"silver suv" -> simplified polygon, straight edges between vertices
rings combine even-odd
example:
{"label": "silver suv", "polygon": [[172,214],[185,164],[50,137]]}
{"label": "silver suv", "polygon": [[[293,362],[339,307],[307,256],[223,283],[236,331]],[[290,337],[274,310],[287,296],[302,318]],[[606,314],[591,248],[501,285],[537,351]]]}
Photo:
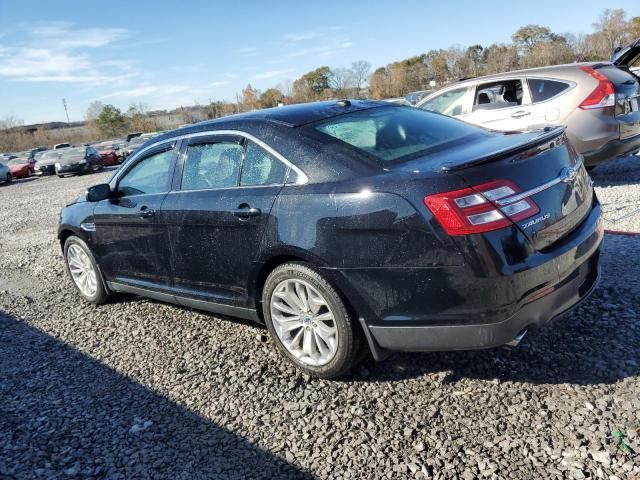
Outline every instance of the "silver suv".
{"label": "silver suv", "polygon": [[640,64],[640,39],[622,49],[618,49],[613,55],[611,62],[579,63],[522,70],[459,81],[433,93],[418,103],[416,107],[452,116],[471,123],[498,130],[525,130],[547,125],[567,125],[567,134],[575,147],[584,157],[586,165],[592,167],[604,161],[640,151],[640,78],[629,69]]}

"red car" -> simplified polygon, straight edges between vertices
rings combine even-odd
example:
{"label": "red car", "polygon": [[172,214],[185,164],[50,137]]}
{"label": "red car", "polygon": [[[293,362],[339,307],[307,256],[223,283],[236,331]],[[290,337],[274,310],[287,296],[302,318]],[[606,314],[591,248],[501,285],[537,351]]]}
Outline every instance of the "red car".
{"label": "red car", "polygon": [[24,157],[20,157],[12,159],[8,162],[8,166],[13,178],[21,178],[30,177],[35,174],[35,159],[31,159]]}
{"label": "red car", "polygon": [[103,166],[109,166],[118,165],[122,162],[122,158],[117,153],[115,145],[110,143],[101,143],[93,146],[99,153],[101,157]]}

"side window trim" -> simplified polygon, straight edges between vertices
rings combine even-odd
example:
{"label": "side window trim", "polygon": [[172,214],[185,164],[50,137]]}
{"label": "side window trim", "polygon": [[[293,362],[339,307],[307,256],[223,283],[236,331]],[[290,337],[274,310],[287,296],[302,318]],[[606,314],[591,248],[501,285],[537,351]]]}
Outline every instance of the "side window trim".
{"label": "side window trim", "polygon": [[[126,169],[124,169],[115,176],[109,183],[112,190],[117,191],[120,182],[132,169],[135,166],[146,159],[154,155],[167,151],[173,150],[169,171],[167,185],[166,183],[164,193],[171,191],[172,181],[176,164],[176,160],[178,149],[175,147],[179,146],[180,141],[175,139],[171,139],[164,142],[151,146],[143,151],[131,162],[127,162]],[[144,196],[148,194],[140,194]]]}

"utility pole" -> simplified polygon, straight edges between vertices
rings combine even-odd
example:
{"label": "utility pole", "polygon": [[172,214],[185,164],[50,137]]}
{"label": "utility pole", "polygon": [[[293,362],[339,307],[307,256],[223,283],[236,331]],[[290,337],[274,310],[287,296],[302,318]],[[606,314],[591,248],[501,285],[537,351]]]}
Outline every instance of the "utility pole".
{"label": "utility pole", "polygon": [[63,97],[62,102],[65,112],[67,121],[67,123],[70,123],[68,112],[66,99],[64,98]]}

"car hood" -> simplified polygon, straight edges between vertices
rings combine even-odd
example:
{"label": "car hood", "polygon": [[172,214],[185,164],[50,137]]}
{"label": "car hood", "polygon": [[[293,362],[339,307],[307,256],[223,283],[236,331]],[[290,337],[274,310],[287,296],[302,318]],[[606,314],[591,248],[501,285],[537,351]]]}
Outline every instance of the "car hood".
{"label": "car hood", "polygon": [[617,66],[629,66],[640,54],[640,38],[623,47],[613,52],[611,58],[611,62]]}

